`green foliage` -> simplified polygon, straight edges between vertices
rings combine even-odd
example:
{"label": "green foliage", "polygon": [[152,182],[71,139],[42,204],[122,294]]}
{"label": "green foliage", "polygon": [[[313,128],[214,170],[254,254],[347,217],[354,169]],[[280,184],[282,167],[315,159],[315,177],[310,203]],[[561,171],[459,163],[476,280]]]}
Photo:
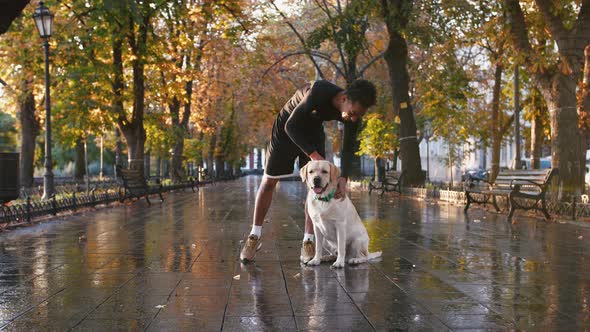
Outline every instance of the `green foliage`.
{"label": "green foliage", "polygon": [[154,157],[166,158],[170,156],[170,151],[174,142],[175,135],[178,135],[178,131],[184,131],[179,127],[172,127],[166,124],[166,115],[163,113],[157,113],[146,113],[144,121],[144,125],[146,132],[146,150],[149,150]]}
{"label": "green foliage", "polygon": [[395,124],[392,122],[384,120],[384,118],[381,114],[375,113],[371,113],[366,116],[366,125],[359,135],[360,147],[356,155],[368,155],[374,158],[384,158],[388,156],[398,147],[398,143],[397,138],[398,136]]}
{"label": "green foliage", "polygon": [[426,70],[431,73],[430,80],[417,87],[421,109],[424,118],[431,119],[434,132],[436,136],[441,137],[448,141],[466,142],[471,134],[473,133],[470,125],[477,126],[479,125],[470,121],[470,112],[467,106],[470,99],[478,97],[472,87],[470,87],[470,78],[465,71],[457,62],[453,54],[450,54],[439,59],[446,65],[442,66],[436,63],[427,65],[433,67]]}
{"label": "green foliage", "polygon": [[15,126],[16,121],[13,117],[9,115],[4,113],[0,113],[0,152],[16,152],[16,136],[17,132]]}
{"label": "green foliage", "polygon": [[[371,7],[363,1],[351,1],[345,8],[339,8],[335,14],[330,14],[324,24],[320,26],[310,33],[306,41],[307,46],[312,49],[319,49],[324,41],[330,41],[341,47],[348,56],[355,56],[367,48],[367,41],[365,33],[368,27],[367,16]],[[328,11],[327,7],[322,10]]]}
{"label": "green foliage", "polygon": [[184,140],[184,150],[183,157],[188,161],[192,161],[198,164],[203,163],[203,149],[204,145],[203,141],[198,139],[193,138],[189,138]]}

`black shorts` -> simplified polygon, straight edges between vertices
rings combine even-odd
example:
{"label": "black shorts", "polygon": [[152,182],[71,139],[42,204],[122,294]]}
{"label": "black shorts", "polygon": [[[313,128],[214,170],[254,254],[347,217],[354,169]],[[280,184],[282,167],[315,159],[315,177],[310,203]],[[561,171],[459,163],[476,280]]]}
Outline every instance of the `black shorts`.
{"label": "black shorts", "polygon": [[[294,163],[296,158],[299,158],[299,168],[302,168],[310,159],[308,155],[301,150],[288,138],[280,140],[271,140],[267,148],[266,155],[265,175],[271,178],[280,178],[292,176],[294,171]],[[313,141],[317,142],[316,151],[325,158],[325,136],[323,132]]]}

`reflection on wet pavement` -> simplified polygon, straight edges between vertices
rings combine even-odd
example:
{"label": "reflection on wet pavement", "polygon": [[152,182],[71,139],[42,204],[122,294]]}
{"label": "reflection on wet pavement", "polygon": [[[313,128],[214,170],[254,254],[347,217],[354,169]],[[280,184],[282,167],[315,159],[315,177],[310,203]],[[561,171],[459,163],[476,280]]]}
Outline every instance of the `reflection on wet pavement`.
{"label": "reflection on wet pavement", "polygon": [[470,329],[489,330],[585,330],[590,324],[590,229],[570,224],[547,223],[521,217],[515,226],[506,224],[502,215],[476,210],[464,217],[461,207],[435,204],[404,198],[353,193],[352,198],[371,236],[370,250],[383,250],[382,260],[334,271],[327,263],[313,268],[300,265],[298,260],[302,237],[304,189],[300,182],[280,182],[263,232],[262,245],[254,263],[244,265],[237,260],[241,241],[249,230],[256,191],[260,178],[252,176],[203,188],[198,193],[180,192],[170,194],[162,205],[147,206],[143,200],[129,205],[113,206],[26,228],[0,234],[0,328],[9,331],[51,330],[104,331],[112,330],[195,331],[400,330],[436,331]]}

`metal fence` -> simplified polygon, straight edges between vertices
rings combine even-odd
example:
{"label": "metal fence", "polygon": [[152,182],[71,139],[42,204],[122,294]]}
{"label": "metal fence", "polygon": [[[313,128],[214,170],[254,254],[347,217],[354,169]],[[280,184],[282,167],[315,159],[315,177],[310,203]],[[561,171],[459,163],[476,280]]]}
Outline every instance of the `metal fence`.
{"label": "metal fence", "polygon": [[[578,198],[569,202],[557,201],[549,199],[547,201],[547,206],[550,213],[558,216],[575,220],[587,219],[590,218],[590,203],[587,195],[583,195]],[[426,188],[404,187],[402,192],[406,195],[424,199],[437,199],[458,205],[466,205],[466,200],[465,195],[463,191],[453,190],[448,190],[437,188]],[[497,203],[500,209],[507,212],[509,209],[509,203],[506,197],[497,197]]]}
{"label": "metal fence", "polygon": [[[47,200],[42,200],[36,197],[37,193],[29,191],[22,193],[25,198],[10,205],[2,205],[0,209],[0,225],[4,226],[16,223],[30,222],[36,218],[49,215],[56,215],[63,212],[70,211],[75,211],[81,208],[97,206],[127,199],[125,192],[115,181],[111,183],[103,183],[96,185],[89,191],[79,191],[83,185],[75,184],[60,186],[56,193],[58,194]],[[161,190],[163,192],[201,186],[210,183],[210,181],[203,181],[198,183],[192,182],[162,185]]]}

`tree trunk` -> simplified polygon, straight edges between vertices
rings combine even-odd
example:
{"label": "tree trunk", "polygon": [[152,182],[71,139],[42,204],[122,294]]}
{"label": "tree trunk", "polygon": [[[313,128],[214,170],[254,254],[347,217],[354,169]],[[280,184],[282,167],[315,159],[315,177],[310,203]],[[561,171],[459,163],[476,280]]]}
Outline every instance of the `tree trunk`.
{"label": "tree trunk", "polygon": [[182,175],[183,171],[182,166],[182,159],[184,143],[184,129],[180,124],[180,109],[181,105],[180,100],[175,96],[169,106],[169,110],[171,118],[173,141],[171,163],[171,179],[174,183],[182,181]]}
{"label": "tree trunk", "polygon": [[575,96],[576,84],[573,75],[568,75],[558,72],[553,78],[551,87],[547,87],[541,90],[547,103],[549,110],[551,126],[552,167],[559,169],[559,183],[557,199],[567,199],[571,194],[579,195],[581,191],[580,184],[580,177],[582,173],[581,156],[580,132],[578,128],[578,117],[576,107],[576,94]]}
{"label": "tree trunk", "polygon": [[215,178],[220,178],[224,176],[225,176],[225,174],[224,163],[223,158],[218,156],[217,158],[216,156],[214,160],[215,164]]}
{"label": "tree trunk", "polygon": [[145,96],[145,66],[147,50],[147,42],[148,28],[150,25],[150,15],[154,13],[149,9],[149,4],[145,3],[141,11],[144,15],[139,22],[128,16],[129,23],[133,29],[127,36],[129,47],[133,56],[131,63],[132,67],[133,93],[133,105],[131,119],[129,121],[123,108],[122,95],[124,86],[122,53],[123,47],[123,42],[121,34],[117,31],[113,32],[113,65],[114,69],[113,76],[114,105],[117,116],[117,122],[119,127],[125,138],[128,148],[129,169],[138,169],[143,175],[144,171],[144,151],[146,138],[146,134],[143,122],[144,118]]}
{"label": "tree trunk", "polygon": [[410,102],[409,91],[409,75],[407,69],[407,63],[408,53],[406,41],[401,31],[406,25],[411,11],[412,3],[404,0],[382,0],[383,10],[383,15],[389,34],[389,43],[384,55],[388,68],[391,84],[394,114],[399,116],[400,122],[399,128],[400,156],[402,164],[402,169],[405,173],[404,185],[415,186],[423,185],[425,180],[421,165],[421,161],[417,136],[417,130],[413,110]]}
{"label": "tree trunk", "polygon": [[374,173],[375,171],[374,180],[377,181],[382,181],[384,177],[384,169],[382,161],[383,161],[382,158],[375,158]]}
{"label": "tree trunk", "polygon": [[144,177],[147,179],[149,179],[151,175],[151,157],[150,150],[149,150],[144,153],[144,163],[143,161],[144,167]]}
{"label": "tree trunk", "polygon": [[172,182],[182,182],[183,180],[185,171],[182,164],[184,144],[184,138],[182,138],[177,140],[172,149],[171,168],[171,176]]}
{"label": "tree trunk", "polygon": [[490,182],[494,181],[499,172],[500,154],[502,137],[500,127],[500,111],[499,107],[500,103],[500,96],[502,81],[503,66],[497,63],[495,68],[494,81],[493,93],[491,122],[492,144],[492,152]]}
{"label": "tree trunk", "polygon": [[260,148],[257,149],[256,158],[256,168],[257,170],[261,170],[263,169],[262,160],[262,151],[264,151]]}
{"label": "tree trunk", "polygon": [[514,112],[515,116],[514,127],[515,152],[514,165],[514,169],[522,169],[521,154],[521,145],[520,138],[521,140],[520,129],[520,114],[519,95],[520,91],[519,82],[519,70],[518,65],[515,65],[514,72]]}
{"label": "tree trunk", "polygon": [[128,168],[131,169],[141,170],[142,175],[143,174],[144,164],[144,149],[146,137],[146,133],[142,122],[139,126],[136,122],[130,126],[126,126],[122,131],[126,141],[128,149]]}
{"label": "tree trunk", "polygon": [[[343,142],[341,149],[341,166],[342,174],[348,177],[357,178],[361,176],[361,158],[356,154],[360,147],[360,143],[357,139],[360,128],[361,121],[355,122],[344,122]],[[347,87],[357,78],[356,65],[356,56],[350,54],[349,59],[347,74],[348,72],[347,83]]]}
{"label": "tree trunk", "polygon": [[582,173],[580,177],[581,181],[581,188],[585,188],[585,178],[587,161],[586,157],[587,151],[590,146],[590,71],[590,44],[585,47],[584,56],[584,65],[582,85],[579,91],[578,106],[579,126],[581,130],[581,136],[582,136],[580,156],[581,166]]}
{"label": "tree trunk", "polygon": [[23,85],[23,94],[20,100],[19,107],[19,118],[21,126],[21,139],[20,162],[20,184],[22,187],[29,188],[33,187],[34,183],[34,165],[35,141],[40,131],[39,122],[35,115],[35,110],[33,90],[30,88],[28,83],[24,80]]}
{"label": "tree trunk", "polygon": [[161,162],[162,164],[162,160],[159,156],[157,159],[156,166],[156,175],[158,178],[162,178],[163,174],[162,171]]}
{"label": "tree trunk", "polygon": [[359,146],[357,139],[360,122],[358,121],[356,122],[344,122],[344,128],[343,141],[341,153],[341,165],[342,173],[347,175],[348,177],[355,178],[360,176],[360,156],[355,155],[358,150]]}
{"label": "tree trunk", "polygon": [[74,178],[76,181],[80,181],[84,180],[84,176],[86,173],[85,161],[84,140],[81,138],[77,138],[75,146],[75,161]]}
{"label": "tree trunk", "polygon": [[208,172],[207,172],[210,177],[215,177],[214,168],[214,155],[215,149],[217,142],[217,134],[215,133],[211,135],[209,150],[207,154],[207,168]]}
{"label": "tree trunk", "polygon": [[540,159],[542,155],[543,135],[543,129],[542,122],[540,113],[535,115],[531,124],[531,160],[530,164],[532,169],[540,169]]}

